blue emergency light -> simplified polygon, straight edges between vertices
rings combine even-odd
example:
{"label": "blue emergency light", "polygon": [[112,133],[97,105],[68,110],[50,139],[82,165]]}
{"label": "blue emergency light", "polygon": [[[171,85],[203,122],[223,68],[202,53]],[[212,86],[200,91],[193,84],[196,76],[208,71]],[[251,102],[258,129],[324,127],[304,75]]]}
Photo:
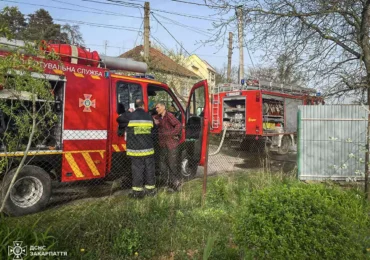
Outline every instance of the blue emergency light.
{"label": "blue emergency light", "polygon": [[109,78],[110,74],[109,71],[105,71],[104,73],[104,77],[107,78]]}
{"label": "blue emergency light", "polygon": [[317,97],[321,96],[321,92],[317,92],[316,95]]}
{"label": "blue emergency light", "polygon": [[241,79],[241,84],[244,85],[245,81],[245,79]]}

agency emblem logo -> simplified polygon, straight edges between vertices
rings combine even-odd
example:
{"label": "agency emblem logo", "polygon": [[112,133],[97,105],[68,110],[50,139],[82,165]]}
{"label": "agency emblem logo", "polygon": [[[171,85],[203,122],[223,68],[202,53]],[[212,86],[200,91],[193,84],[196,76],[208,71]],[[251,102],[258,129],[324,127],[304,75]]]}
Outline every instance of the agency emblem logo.
{"label": "agency emblem logo", "polygon": [[13,260],[23,260],[23,257],[26,256],[27,256],[27,246],[22,246],[23,241],[13,241],[13,246],[8,246],[8,256],[13,256]]}

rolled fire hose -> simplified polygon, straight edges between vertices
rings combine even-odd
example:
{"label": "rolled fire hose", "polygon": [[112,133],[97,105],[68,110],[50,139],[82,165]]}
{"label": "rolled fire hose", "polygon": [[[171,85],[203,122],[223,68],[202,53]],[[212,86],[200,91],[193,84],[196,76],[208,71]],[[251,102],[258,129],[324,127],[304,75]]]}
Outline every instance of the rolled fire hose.
{"label": "rolled fire hose", "polygon": [[224,141],[226,135],[227,125],[228,124],[224,124],[224,128],[222,138],[219,146],[217,150],[213,153],[209,154],[209,156],[217,155],[220,151]]}

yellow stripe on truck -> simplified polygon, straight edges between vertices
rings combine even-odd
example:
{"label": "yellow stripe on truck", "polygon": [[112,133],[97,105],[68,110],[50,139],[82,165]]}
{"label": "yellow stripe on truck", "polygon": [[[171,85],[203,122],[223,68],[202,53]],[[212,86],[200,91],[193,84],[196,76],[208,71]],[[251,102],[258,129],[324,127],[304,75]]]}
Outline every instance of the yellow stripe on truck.
{"label": "yellow stripe on truck", "polygon": [[119,146],[115,144],[112,145],[112,146],[115,152],[120,152]]}
{"label": "yellow stripe on truck", "polygon": [[64,75],[64,72],[61,70],[55,69],[52,71],[56,74],[60,75]]}
{"label": "yellow stripe on truck", "polygon": [[101,78],[100,77],[95,75],[91,75],[92,79],[100,80]]}
{"label": "yellow stripe on truck", "polygon": [[86,162],[94,176],[99,176],[100,174],[98,170],[89,153],[82,153],[83,156]]}
{"label": "yellow stripe on truck", "polygon": [[67,153],[66,152],[65,157],[72,170],[76,176],[76,177],[80,178],[84,177],[84,176],[77,164],[75,160],[74,159],[73,155],[71,153]]}
{"label": "yellow stripe on truck", "polygon": [[75,73],[73,74],[77,77],[84,78],[84,75],[80,73]]}

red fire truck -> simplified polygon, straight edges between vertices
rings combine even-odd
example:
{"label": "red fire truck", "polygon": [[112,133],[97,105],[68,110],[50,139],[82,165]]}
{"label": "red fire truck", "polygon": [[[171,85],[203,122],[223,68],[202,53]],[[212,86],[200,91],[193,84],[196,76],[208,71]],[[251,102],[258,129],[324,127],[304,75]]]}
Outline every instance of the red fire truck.
{"label": "red fire truck", "polygon": [[216,92],[212,95],[211,114],[212,122],[211,129],[211,133],[218,134],[224,131],[226,139],[230,145],[237,144],[246,148],[261,148],[264,150],[276,152],[279,154],[284,154],[288,153],[292,146],[296,144],[297,122],[297,113],[299,105],[305,105],[324,104],[323,98],[313,89],[307,88],[287,86],[280,84],[275,84],[271,82],[254,80],[247,80],[245,85],[232,84],[232,83],[217,85]]}
{"label": "red fire truck", "polygon": [[[47,44],[44,51],[52,51],[60,56],[60,61],[40,60],[45,72],[41,75],[34,73],[35,77],[47,78],[53,88],[55,106],[54,111],[59,119],[50,133],[54,144],[39,144],[27,154],[27,165],[23,167],[10,193],[9,198],[6,202],[6,212],[11,215],[21,215],[36,212],[45,207],[51,196],[52,181],[65,182],[76,182],[97,179],[104,179],[109,176],[121,175],[124,171],[129,172],[130,164],[125,164],[126,146],[124,138],[117,134],[118,125],[115,119],[118,117],[120,104],[124,105],[126,110],[133,105],[137,98],[143,99],[147,112],[153,107],[147,107],[161,100],[171,105],[172,111],[182,124],[183,128],[181,135],[181,173],[186,177],[194,176],[199,165],[204,165],[207,134],[209,119],[209,97],[207,81],[203,80],[194,85],[190,93],[187,108],[184,109],[170,87],[164,83],[143,77],[125,76],[115,73],[115,70],[128,71],[139,73],[146,73],[147,64],[129,59],[116,58],[104,56],[81,47],[64,44]],[[9,41],[2,38],[0,42],[0,58],[9,55],[9,49],[25,45],[22,41]],[[0,175],[3,179],[2,193],[4,196],[17,167],[14,163],[11,170]],[[3,150],[0,156],[19,157],[24,155],[24,151],[18,151],[14,153],[7,153]],[[0,99],[10,98],[5,88],[0,91]],[[202,114],[196,113],[202,109]],[[1,144],[2,149],[6,144]]]}

